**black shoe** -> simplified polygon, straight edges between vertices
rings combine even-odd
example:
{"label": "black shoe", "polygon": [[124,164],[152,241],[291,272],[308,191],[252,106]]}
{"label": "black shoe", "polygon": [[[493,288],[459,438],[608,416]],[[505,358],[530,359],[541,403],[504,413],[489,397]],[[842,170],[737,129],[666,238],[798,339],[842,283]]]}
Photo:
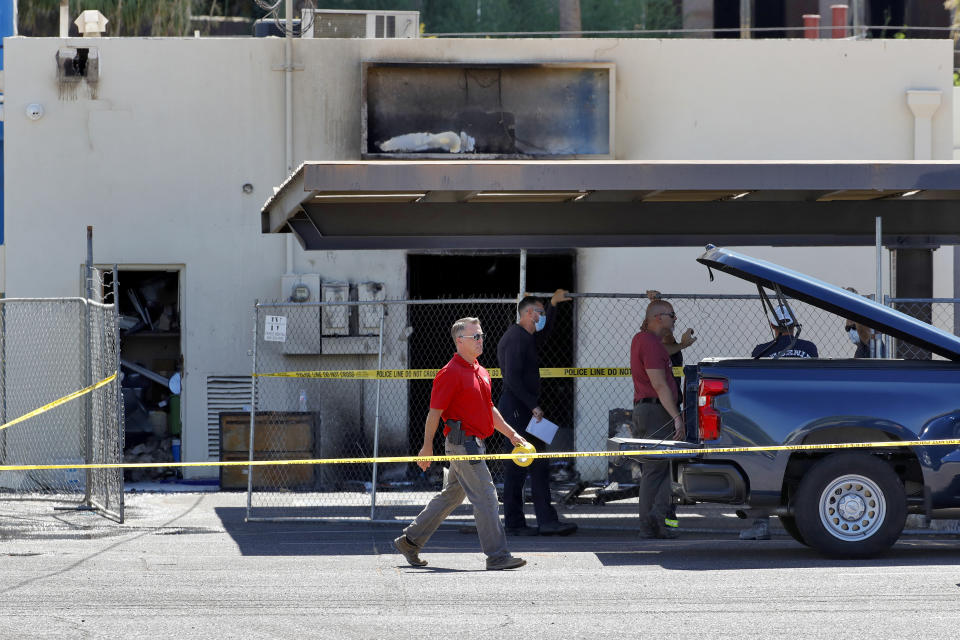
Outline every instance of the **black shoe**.
{"label": "black shoe", "polygon": [[645,528],[638,530],[638,537],[642,539],[675,539],[679,537],[679,532],[673,529],[664,527],[663,529],[657,530],[652,530]]}
{"label": "black shoe", "polygon": [[539,535],[544,536],[554,535],[563,536],[567,536],[572,534],[577,531],[578,527],[575,523],[569,522],[558,521],[540,525],[539,530]]}
{"label": "black shoe", "polygon": [[647,517],[645,524],[641,518],[642,524],[638,531],[638,537],[645,539],[674,539],[679,537],[679,533],[677,529],[665,526],[663,518],[655,517]]}
{"label": "black shoe", "polygon": [[507,536],[536,536],[540,533],[536,527],[524,526],[523,527],[511,528],[505,528],[505,532]]}

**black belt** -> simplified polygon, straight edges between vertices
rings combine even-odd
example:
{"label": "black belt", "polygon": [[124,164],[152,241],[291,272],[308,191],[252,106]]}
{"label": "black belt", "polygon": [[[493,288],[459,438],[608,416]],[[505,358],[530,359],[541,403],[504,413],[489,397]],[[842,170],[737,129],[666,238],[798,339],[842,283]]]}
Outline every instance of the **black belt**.
{"label": "black belt", "polygon": [[645,397],[637,400],[636,403],[641,404],[650,403],[661,404],[659,397]]}

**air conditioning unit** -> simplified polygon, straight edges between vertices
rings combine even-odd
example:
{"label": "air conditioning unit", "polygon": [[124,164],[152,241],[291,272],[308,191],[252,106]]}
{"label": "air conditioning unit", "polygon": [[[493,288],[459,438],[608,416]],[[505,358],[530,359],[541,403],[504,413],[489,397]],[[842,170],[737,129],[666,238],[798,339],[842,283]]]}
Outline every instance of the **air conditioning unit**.
{"label": "air conditioning unit", "polygon": [[303,9],[301,23],[305,27],[302,33],[302,38],[419,38],[419,11],[346,11]]}

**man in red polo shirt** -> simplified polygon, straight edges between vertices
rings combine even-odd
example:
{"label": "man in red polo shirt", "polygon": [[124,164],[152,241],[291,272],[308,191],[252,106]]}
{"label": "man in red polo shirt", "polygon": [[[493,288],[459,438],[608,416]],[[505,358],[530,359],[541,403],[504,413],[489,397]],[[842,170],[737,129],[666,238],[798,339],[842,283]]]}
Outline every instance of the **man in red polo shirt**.
{"label": "man in red polo shirt", "polygon": [[[454,323],[450,331],[456,347],[456,354],[438,373],[433,382],[429,412],[425,422],[424,443],[417,456],[433,456],[433,439],[442,417],[444,421],[445,449],[447,455],[475,455],[485,453],[484,440],[496,430],[503,434],[516,446],[527,443],[505,420],[492,403],[490,375],[476,360],[483,350],[483,334],[478,318],[466,317]],[[511,555],[507,549],[505,533],[499,517],[497,495],[490,472],[484,461],[455,461],[450,461],[450,468],[443,488],[394,542],[394,546],[412,566],[425,566],[428,562],[419,558],[419,552],[446,517],[467,498],[473,507],[476,526],[482,549],[487,556],[486,568],[490,570],[513,569],[527,564],[524,560]],[[430,463],[422,460],[418,465],[425,471]]]}
{"label": "man in red polo shirt", "polygon": [[[671,304],[659,299],[651,302],[647,307],[643,329],[633,337],[630,350],[631,373],[634,385],[633,434],[635,438],[668,439],[684,440],[685,433],[678,402],[679,391],[673,375],[670,357],[662,341],[664,336],[672,333],[676,317]],[[664,519],[670,505],[670,464],[668,460],[650,460],[642,463],[642,477],[639,489],[640,536],[646,538],[672,538],[677,536],[676,532],[665,526]]]}

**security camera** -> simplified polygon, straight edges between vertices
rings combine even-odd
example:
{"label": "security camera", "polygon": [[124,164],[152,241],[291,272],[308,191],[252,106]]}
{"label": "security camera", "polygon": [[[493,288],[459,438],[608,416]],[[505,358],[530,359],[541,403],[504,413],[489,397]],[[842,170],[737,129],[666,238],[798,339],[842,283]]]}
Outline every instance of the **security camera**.
{"label": "security camera", "polygon": [[36,121],[43,117],[44,113],[44,109],[42,105],[38,103],[32,103],[27,106],[25,112],[27,117],[31,120]]}

